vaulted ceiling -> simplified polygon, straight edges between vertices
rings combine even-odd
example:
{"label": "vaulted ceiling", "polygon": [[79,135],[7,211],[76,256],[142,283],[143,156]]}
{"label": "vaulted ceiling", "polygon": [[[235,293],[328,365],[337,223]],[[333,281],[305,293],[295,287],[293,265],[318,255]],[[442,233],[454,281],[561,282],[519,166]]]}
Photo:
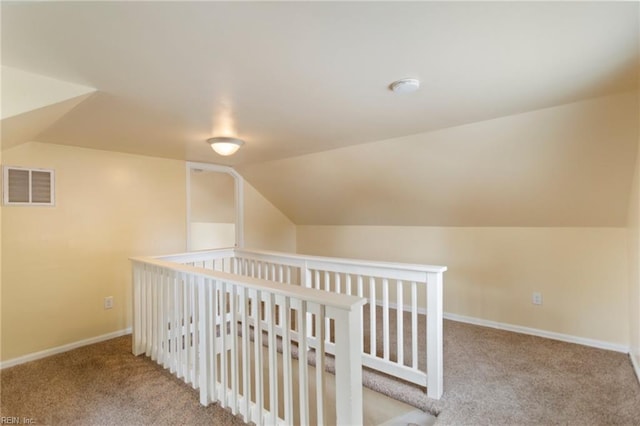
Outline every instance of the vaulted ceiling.
{"label": "vaulted ceiling", "polygon": [[[59,117],[41,109],[3,120],[19,121],[19,133],[3,125],[2,146],[8,148],[29,134],[29,140],[231,165],[296,223],[485,226],[622,226],[638,139],[639,4],[635,2],[41,2],[2,2],[2,65],[96,91],[58,106]],[[215,134],[243,137],[247,144],[232,158],[222,158],[213,153],[204,141]],[[390,82],[405,76],[421,79],[420,91],[397,96],[387,88]],[[16,100],[2,91],[3,110]],[[3,72],[3,86],[10,84]]]}

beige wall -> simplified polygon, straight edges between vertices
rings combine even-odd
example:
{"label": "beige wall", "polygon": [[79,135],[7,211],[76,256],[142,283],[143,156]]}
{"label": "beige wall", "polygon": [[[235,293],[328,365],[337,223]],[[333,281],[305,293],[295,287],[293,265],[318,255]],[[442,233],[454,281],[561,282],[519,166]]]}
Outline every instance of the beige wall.
{"label": "beige wall", "polygon": [[224,172],[212,171],[195,168],[188,168],[190,189],[189,234],[188,250],[198,250],[229,247],[233,247],[236,243],[236,223],[235,179],[231,174]]}
{"label": "beige wall", "polygon": [[255,189],[252,185],[245,181],[244,184],[244,223],[245,247],[253,249],[281,251],[294,253],[296,250],[296,227],[287,217]]}
{"label": "beige wall", "polygon": [[190,172],[191,198],[191,215],[190,220],[194,222],[217,223],[235,223],[236,216],[235,209],[235,181],[233,176],[228,173],[209,171],[194,171],[193,168]]}
{"label": "beige wall", "polygon": [[[622,228],[479,228],[422,227],[322,226],[299,226],[297,230],[297,248],[299,253],[406,262],[446,265],[449,269],[445,274],[445,312],[514,325],[538,329],[625,346],[629,345],[626,230]],[[533,291],[543,292],[543,306],[536,306],[530,303]]]}
{"label": "beige wall", "polygon": [[630,340],[631,354],[638,377],[640,380],[640,136],[639,134],[638,148],[638,156],[630,200],[629,211],[629,262],[630,266],[629,305]]}
{"label": "beige wall", "polygon": [[[2,358],[1,356],[3,347],[1,335],[2,331],[2,298],[3,289],[2,284],[2,243],[1,245],[2,237],[2,214],[3,208],[1,200],[0,203],[0,361]],[[0,148],[0,166],[2,163],[2,151]],[[0,172],[0,184],[2,184],[2,175]],[[0,143],[1,146],[1,140]]]}
{"label": "beige wall", "polygon": [[[56,207],[3,207],[1,217],[2,241],[1,360],[5,361],[25,355],[125,329],[131,325],[130,274],[129,256],[184,252],[186,241],[186,164],[181,161],[31,142],[2,151],[2,165],[51,168],[56,170]],[[245,238],[248,247],[275,250],[295,251],[295,226],[250,185],[245,185]],[[103,310],[103,299],[107,296],[114,296],[114,309]]]}
{"label": "beige wall", "polygon": [[[56,172],[56,207],[5,207],[2,216],[3,228],[2,243],[4,255],[2,273],[2,360],[8,359],[127,328],[130,324],[130,256],[177,252],[185,250],[185,162],[55,145],[28,143],[3,151],[3,163],[9,165],[51,168]],[[103,299],[107,296],[114,296],[114,309],[103,310]]]}

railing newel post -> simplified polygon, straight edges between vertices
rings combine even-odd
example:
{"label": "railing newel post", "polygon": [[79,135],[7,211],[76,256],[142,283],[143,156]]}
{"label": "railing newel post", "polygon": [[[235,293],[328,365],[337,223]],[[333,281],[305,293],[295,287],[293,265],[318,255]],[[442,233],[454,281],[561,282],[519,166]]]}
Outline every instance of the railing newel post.
{"label": "railing newel post", "polygon": [[443,392],[443,272],[427,272],[427,368],[427,397],[439,400]]}
{"label": "railing newel post", "polygon": [[362,328],[361,317],[362,305],[358,305],[347,311],[343,310],[336,317],[336,321],[340,322],[341,326],[335,328],[335,370],[336,392],[336,425],[358,425],[363,424],[363,402],[362,379],[362,359],[360,345],[362,338]]}

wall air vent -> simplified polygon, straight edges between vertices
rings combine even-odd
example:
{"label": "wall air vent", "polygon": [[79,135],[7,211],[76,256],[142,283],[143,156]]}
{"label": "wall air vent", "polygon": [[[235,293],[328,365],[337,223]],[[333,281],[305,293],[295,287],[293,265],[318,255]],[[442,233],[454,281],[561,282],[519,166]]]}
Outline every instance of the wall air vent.
{"label": "wall air vent", "polygon": [[54,170],[3,166],[3,205],[10,205],[52,206],[55,204],[54,189],[55,183],[54,174]]}

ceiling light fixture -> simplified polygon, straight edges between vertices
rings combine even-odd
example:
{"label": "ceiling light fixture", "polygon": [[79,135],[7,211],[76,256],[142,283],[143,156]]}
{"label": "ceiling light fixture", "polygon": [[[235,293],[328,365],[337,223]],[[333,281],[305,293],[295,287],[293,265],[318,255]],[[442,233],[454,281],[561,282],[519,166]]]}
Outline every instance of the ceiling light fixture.
{"label": "ceiling light fixture", "polygon": [[220,155],[225,156],[229,156],[234,154],[245,142],[237,138],[229,137],[214,137],[207,140],[213,150]]}
{"label": "ceiling light fixture", "polygon": [[398,80],[390,84],[389,87],[394,93],[407,93],[414,92],[418,90],[420,86],[420,82],[418,79],[408,78]]}

